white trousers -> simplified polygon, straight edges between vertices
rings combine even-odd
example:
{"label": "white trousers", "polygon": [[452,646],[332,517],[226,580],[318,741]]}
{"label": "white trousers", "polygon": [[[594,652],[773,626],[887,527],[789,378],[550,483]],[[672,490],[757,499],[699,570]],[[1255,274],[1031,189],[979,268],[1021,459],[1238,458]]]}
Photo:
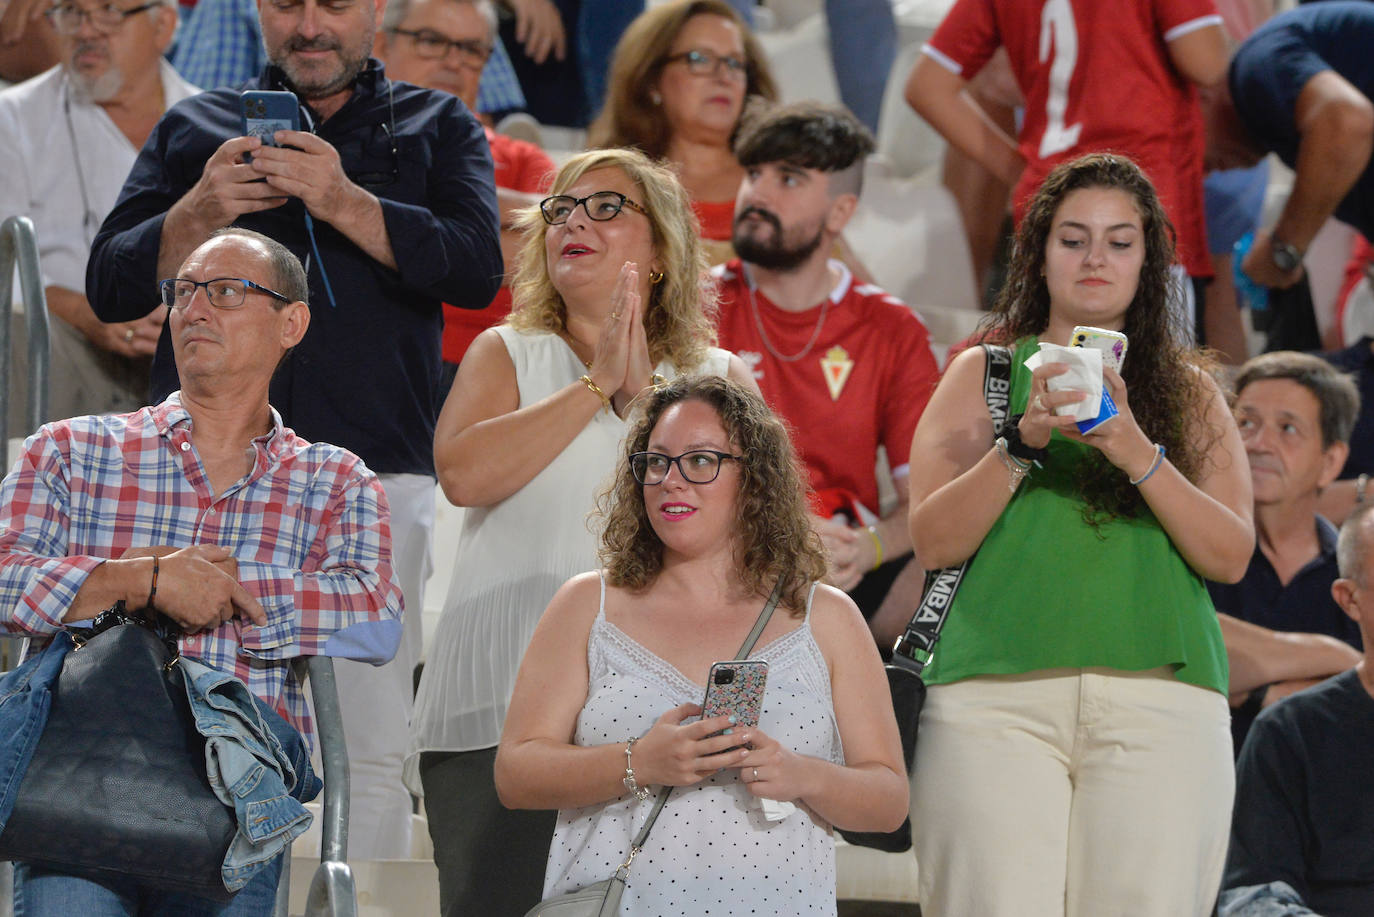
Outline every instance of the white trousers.
{"label": "white trousers", "polygon": [[404,595],[405,610],[401,645],[393,661],[379,667],[344,659],[335,662],[350,765],[350,809],[349,856],[358,860],[408,858],[411,850],[411,797],[401,780],[402,765],[408,741],[408,726],[413,698],[413,671],[421,656],[423,588],[431,570],[430,543],[434,522],[435,479],[422,474],[379,474],[389,505],[394,571]]}
{"label": "white trousers", "polygon": [[1134,673],[1097,668],[1049,670],[1028,675],[980,677],[930,688],[921,718],[912,784],[911,811],[923,914],[929,917],[1198,917],[1212,913],[1226,854],[1234,787],[1228,706],[1221,694],[1177,681],[1166,668]]}

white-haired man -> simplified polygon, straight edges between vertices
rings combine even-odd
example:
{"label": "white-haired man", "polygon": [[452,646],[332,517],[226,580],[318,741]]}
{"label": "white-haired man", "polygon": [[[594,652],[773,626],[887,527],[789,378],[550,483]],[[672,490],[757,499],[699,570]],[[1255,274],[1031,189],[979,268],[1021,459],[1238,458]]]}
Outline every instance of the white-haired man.
{"label": "white-haired man", "polygon": [[[150,294],[147,316],[113,324],[99,322],[84,294],[86,258],[101,221],[114,204],[128,172],[152,128],[168,107],[195,92],[162,58],[177,25],[175,0],[96,2],[89,0],[62,0],[47,11],[61,44],[62,60],[57,66],[0,94],[0,218],[28,215],[35,224],[48,307],[59,320],[53,326],[48,420],[87,414],[135,410],[147,400],[149,364],[166,314]],[[11,397],[12,406],[24,399]]]}

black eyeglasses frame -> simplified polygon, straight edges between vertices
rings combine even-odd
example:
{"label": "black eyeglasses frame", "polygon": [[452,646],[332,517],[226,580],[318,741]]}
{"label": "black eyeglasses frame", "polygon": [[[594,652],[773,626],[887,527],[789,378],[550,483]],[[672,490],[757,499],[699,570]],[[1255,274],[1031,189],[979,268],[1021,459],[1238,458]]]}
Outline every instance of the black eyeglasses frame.
{"label": "black eyeglasses frame", "polygon": [[[693,449],[675,456],[653,451],[644,451],[633,453],[629,456],[629,464],[632,475],[638,483],[644,486],[658,486],[664,482],[673,465],[676,465],[682,478],[689,483],[701,485],[713,483],[718,477],[725,460],[743,461],[745,457],[710,449]],[[711,477],[704,480],[697,480],[691,476],[682,462],[686,457],[699,454],[710,454],[716,458],[715,470]],[[666,459],[668,464],[660,481],[646,482],[647,460],[652,456]]]}
{"label": "black eyeglasses frame", "polygon": [[[580,199],[568,194],[553,195],[541,200],[539,204],[541,215],[548,225],[561,225],[567,222],[575,211],[581,205],[590,220],[601,222],[609,221],[619,215],[622,209],[626,207],[647,217],[650,213],[645,207],[619,192],[608,190],[594,192]],[[596,216],[587,205],[587,202],[595,198],[610,195],[619,200],[616,210],[608,216]],[[572,201],[567,214],[561,219],[556,219],[549,211],[550,204],[556,201]]]}
{"label": "black eyeglasses frame", "polygon": [[[244,278],[234,277],[218,277],[203,281],[194,281],[187,278],[170,278],[162,280],[158,284],[161,302],[171,310],[185,309],[194,297],[195,289],[201,288],[205,289],[207,300],[214,308],[224,311],[231,311],[242,308],[249,290],[259,292],[289,305],[293,300],[269,288]],[[219,305],[210,297],[209,285],[226,280],[236,281],[244,285],[244,294],[237,304],[230,306]],[[187,296],[183,305],[179,306],[175,304],[177,299],[175,292],[178,284],[193,284],[191,295]]]}

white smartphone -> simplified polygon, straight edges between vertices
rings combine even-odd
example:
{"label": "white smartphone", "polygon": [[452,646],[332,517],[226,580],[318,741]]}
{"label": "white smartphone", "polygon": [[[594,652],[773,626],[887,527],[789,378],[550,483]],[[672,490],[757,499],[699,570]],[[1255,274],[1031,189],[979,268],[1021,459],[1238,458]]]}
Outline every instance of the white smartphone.
{"label": "white smartphone", "polygon": [[1070,346],[1096,349],[1102,352],[1104,364],[1120,374],[1128,346],[1128,338],[1124,333],[1087,326],[1077,326],[1072,330]]}

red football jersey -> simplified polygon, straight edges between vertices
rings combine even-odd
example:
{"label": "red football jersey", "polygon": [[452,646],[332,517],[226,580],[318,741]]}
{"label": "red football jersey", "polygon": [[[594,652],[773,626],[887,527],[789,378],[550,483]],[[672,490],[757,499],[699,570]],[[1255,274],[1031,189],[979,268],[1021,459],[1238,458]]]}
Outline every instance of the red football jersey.
{"label": "red football jersey", "polygon": [[957,0],[924,51],[936,61],[967,79],[978,73],[998,46],[1006,46],[1011,66],[1026,101],[1018,144],[1028,164],[1012,197],[1018,222],[1028,199],[1056,164],[1089,152],[1112,151],[1132,157],[1150,177],[1177,232],[1179,259],[1191,277],[1213,276],[1206,245],[1203,197],[1203,126],[1196,88],[1173,68],[1165,43],[1195,29],[1222,24],[1212,0]]}
{"label": "red football jersey", "polygon": [[751,295],[739,258],[713,269],[721,295],[718,329],[720,346],[735,352],[751,369],[767,402],[792,426],[795,443],[816,490],[842,490],[876,515],[879,496],[874,472],[877,446],[884,445],[894,476],[906,475],[913,431],[940,376],[925,326],[907,305],[875,286],[855,284],[847,268],[839,260],[830,262],[843,276],[826,302],[798,314],[779,309],[756,289]]}

